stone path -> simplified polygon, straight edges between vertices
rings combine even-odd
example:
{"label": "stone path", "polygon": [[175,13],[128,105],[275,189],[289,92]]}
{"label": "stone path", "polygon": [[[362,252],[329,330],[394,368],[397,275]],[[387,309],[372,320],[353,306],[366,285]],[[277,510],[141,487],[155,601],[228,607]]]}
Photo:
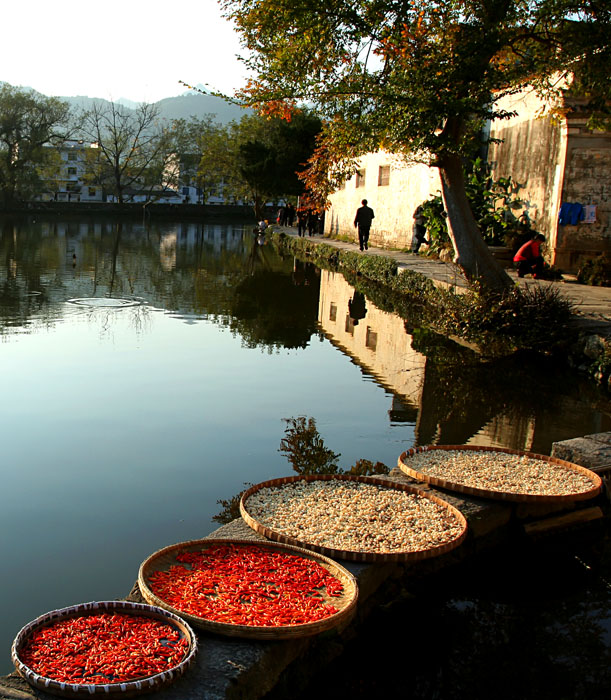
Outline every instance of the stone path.
{"label": "stone path", "polygon": [[[509,276],[518,284],[525,287],[537,285],[554,287],[574,304],[576,317],[580,326],[593,333],[597,333],[611,338],[611,287],[595,287],[578,284],[571,275],[560,281],[534,280],[530,278],[519,279],[514,269],[507,269]],[[419,273],[431,279],[440,285],[455,288],[459,291],[467,286],[459,269],[453,264],[401,251],[371,247],[362,255],[380,255],[393,258],[398,262],[399,270],[406,269]],[[323,242],[343,250],[358,252],[358,244],[314,235],[310,240]],[[275,231],[279,230],[293,237],[297,237],[297,228],[273,226]]]}

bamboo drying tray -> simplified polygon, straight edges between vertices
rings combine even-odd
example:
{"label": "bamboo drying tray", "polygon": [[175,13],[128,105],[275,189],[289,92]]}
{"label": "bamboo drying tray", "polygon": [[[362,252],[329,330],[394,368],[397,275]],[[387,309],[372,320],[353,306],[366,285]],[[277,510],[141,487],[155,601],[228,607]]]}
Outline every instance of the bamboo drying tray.
{"label": "bamboo drying tray", "polygon": [[[145,604],[126,601],[100,601],[81,604],[48,612],[29,623],[20,630],[13,643],[11,650],[11,657],[18,673],[32,686],[47,693],[63,697],[75,698],[97,696],[127,698],[158,690],[169,685],[183,675],[193,662],[197,649],[197,639],[191,627],[178,616],[168,611]],[[78,684],[57,681],[38,674],[21,661],[20,654],[32,633],[43,627],[68,619],[99,614],[103,613],[121,613],[147,617],[169,623],[189,641],[189,650],[181,662],[167,671],[128,682],[101,684]]]}
{"label": "bamboo drying tray", "polygon": [[[266,481],[253,486],[244,492],[240,501],[240,511],[243,519],[252,529],[269,539],[274,541],[301,547],[335,558],[366,563],[399,562],[412,562],[441,555],[459,546],[467,535],[467,521],[460,511],[444,500],[410,485],[374,477],[343,475],[308,475],[284,477]],[[262,524],[248,512],[248,499],[255,493],[264,488],[272,488],[300,481],[333,481],[331,480],[360,482],[417,495],[432,501],[446,510],[448,517],[454,519],[461,528],[460,534],[454,539],[443,544],[417,550],[383,553],[371,551],[354,551],[329,547],[316,544],[284,534]]]}
{"label": "bamboo drying tray", "polygon": [[[529,452],[510,449],[485,446],[457,445],[438,445],[413,448],[402,453],[398,459],[398,466],[404,473],[416,479],[444,489],[490,499],[517,502],[550,503],[565,503],[590,499],[598,495],[602,486],[602,479],[595,473],[578,465],[564,460]],[[431,450],[448,451],[452,450],[467,452],[488,452],[522,456],[543,461],[580,474],[588,478],[592,482],[592,487],[586,491],[567,494],[537,494],[525,492],[514,492],[491,489],[469,485],[427,474],[418,470],[410,465],[410,459],[413,455]]]}
{"label": "bamboo drying tray", "polygon": [[[164,548],[152,554],[140,566],[138,578],[139,587],[143,596],[148,602],[179,615],[193,625],[206,631],[226,636],[267,640],[290,639],[311,636],[335,627],[351,618],[356,609],[358,590],[357,581],[347,569],[330,559],[302,548],[280,544],[237,539],[214,539],[210,538],[179,543]],[[155,571],[165,571],[178,563],[176,559],[178,554],[186,552],[197,552],[218,544],[228,544],[254,546],[315,561],[343,584],[343,593],[338,597],[325,597],[325,602],[330,603],[337,608],[338,612],[321,620],[301,624],[277,626],[266,626],[244,625],[218,622],[184,612],[172,606],[153,592],[149,585],[149,578]]]}

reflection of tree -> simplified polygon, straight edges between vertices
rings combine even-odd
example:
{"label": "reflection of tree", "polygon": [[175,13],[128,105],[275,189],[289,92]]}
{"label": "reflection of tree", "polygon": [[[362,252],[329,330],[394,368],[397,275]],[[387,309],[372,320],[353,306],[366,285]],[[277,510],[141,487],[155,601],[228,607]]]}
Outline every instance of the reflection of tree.
{"label": "reflection of tree", "polygon": [[251,276],[244,279],[236,286],[234,299],[232,307],[233,315],[232,329],[239,332],[247,346],[252,347],[260,345],[271,347],[302,348],[306,347],[311,337],[317,333],[319,285],[315,284],[295,286],[289,274],[257,271]]}
{"label": "reflection of tree", "polygon": [[219,499],[217,502],[223,509],[216,515],[212,517],[212,520],[222,525],[227,524],[240,517],[240,512],[239,507],[241,496],[246,490],[253,485],[249,483],[244,483],[245,488],[237,494],[227,500],[223,499]]}
{"label": "reflection of tree", "polygon": [[[412,329],[412,347],[427,356],[423,386],[416,427],[416,443],[421,445],[430,444],[463,444],[495,416],[503,413],[510,417],[515,427],[532,417],[544,428],[535,434],[532,450],[548,454],[551,445],[546,436],[555,435],[554,440],[563,439],[561,417],[566,410],[566,402],[575,400],[576,410],[570,426],[565,427],[567,438],[611,428],[611,420],[607,418],[604,425],[595,423],[591,412],[578,411],[579,404],[595,406],[598,392],[596,388],[566,369],[565,365],[550,358],[532,357],[511,357],[485,362],[474,352],[436,334],[419,329]],[[555,431],[545,432],[545,424],[554,425]]]}
{"label": "reflection of tree", "polygon": [[[152,222],[145,226],[138,222],[93,218],[65,221],[4,221],[0,230],[0,261],[5,260],[4,267],[0,266],[0,303],[4,311],[0,322],[11,327],[25,325],[32,318],[50,323],[62,313],[62,305],[68,299],[78,297],[139,297],[156,306],[176,313],[204,315],[238,332],[244,330],[249,345],[304,347],[316,329],[318,298],[318,277],[311,275],[312,284],[302,291],[289,290],[290,298],[286,299],[285,289],[291,286],[291,261],[283,258],[270,246],[258,246],[252,235],[230,225],[168,224]],[[159,244],[168,235],[177,239],[176,264],[170,269],[163,269]],[[255,276],[253,300],[244,299],[236,290],[245,280],[248,286],[251,276]],[[242,311],[247,315],[242,320],[231,316]],[[275,314],[280,319],[273,329],[270,324]],[[271,288],[265,289],[268,274]]]}
{"label": "reflection of tree", "polygon": [[[365,459],[360,459],[349,469],[342,469],[337,462],[341,455],[327,448],[322,437],[317,429],[315,418],[300,416],[282,419],[286,423],[285,434],[280,443],[279,451],[286,456],[294,471],[300,475],[327,474],[348,474],[361,476],[372,475],[388,474],[389,470],[387,466],[380,462],[375,463]],[[228,500],[222,499],[216,502],[222,506],[222,510],[211,519],[216,522],[225,524],[240,517],[239,504],[242,495],[252,484],[245,484],[246,488]]]}
{"label": "reflection of tree", "polygon": [[311,417],[307,419],[302,416],[295,418],[288,418],[282,419],[286,422],[285,437],[281,440],[279,451],[284,453],[296,474],[336,474],[340,471],[337,462],[340,455],[327,448],[316,427],[315,419]]}

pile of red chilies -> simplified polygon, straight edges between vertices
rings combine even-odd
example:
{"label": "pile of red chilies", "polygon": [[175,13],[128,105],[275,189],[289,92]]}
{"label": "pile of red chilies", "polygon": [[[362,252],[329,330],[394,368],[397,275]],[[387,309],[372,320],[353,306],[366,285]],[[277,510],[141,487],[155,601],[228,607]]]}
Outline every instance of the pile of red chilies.
{"label": "pile of red chilies", "polygon": [[187,566],[173,565],[166,571],[155,571],[149,578],[149,585],[156,595],[177,610],[214,622],[254,626],[282,626],[303,624],[323,619],[338,612],[337,608],[325,602],[322,590],[330,597],[342,596],[343,584],[314,560],[253,545],[212,545],[202,551],[181,553],[175,558]]}
{"label": "pile of red chilies", "polygon": [[188,652],[189,642],[173,625],[149,617],[117,613],[101,613],[62,620],[41,628],[32,633],[20,654],[21,660],[31,669],[42,676],[61,682],[77,684],[102,684],[126,682],[164,672],[180,663]]}

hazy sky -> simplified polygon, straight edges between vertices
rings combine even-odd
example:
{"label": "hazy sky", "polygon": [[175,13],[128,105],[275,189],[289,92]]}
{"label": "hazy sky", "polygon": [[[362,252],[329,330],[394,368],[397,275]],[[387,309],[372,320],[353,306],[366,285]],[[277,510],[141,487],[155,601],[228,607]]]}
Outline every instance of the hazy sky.
{"label": "hazy sky", "polygon": [[3,3],[2,12],[3,33],[0,42],[0,80],[14,85],[31,87],[44,94],[59,96],[85,95],[115,100],[121,98],[151,102],[186,92],[179,79],[191,85],[205,83],[229,93],[243,84],[245,71],[235,55],[240,52],[239,41],[230,24],[222,18],[217,0],[181,0],[177,2],[156,2],[152,0],[107,0],[91,3],[73,0],[52,3],[41,0],[21,0],[15,3]]}

